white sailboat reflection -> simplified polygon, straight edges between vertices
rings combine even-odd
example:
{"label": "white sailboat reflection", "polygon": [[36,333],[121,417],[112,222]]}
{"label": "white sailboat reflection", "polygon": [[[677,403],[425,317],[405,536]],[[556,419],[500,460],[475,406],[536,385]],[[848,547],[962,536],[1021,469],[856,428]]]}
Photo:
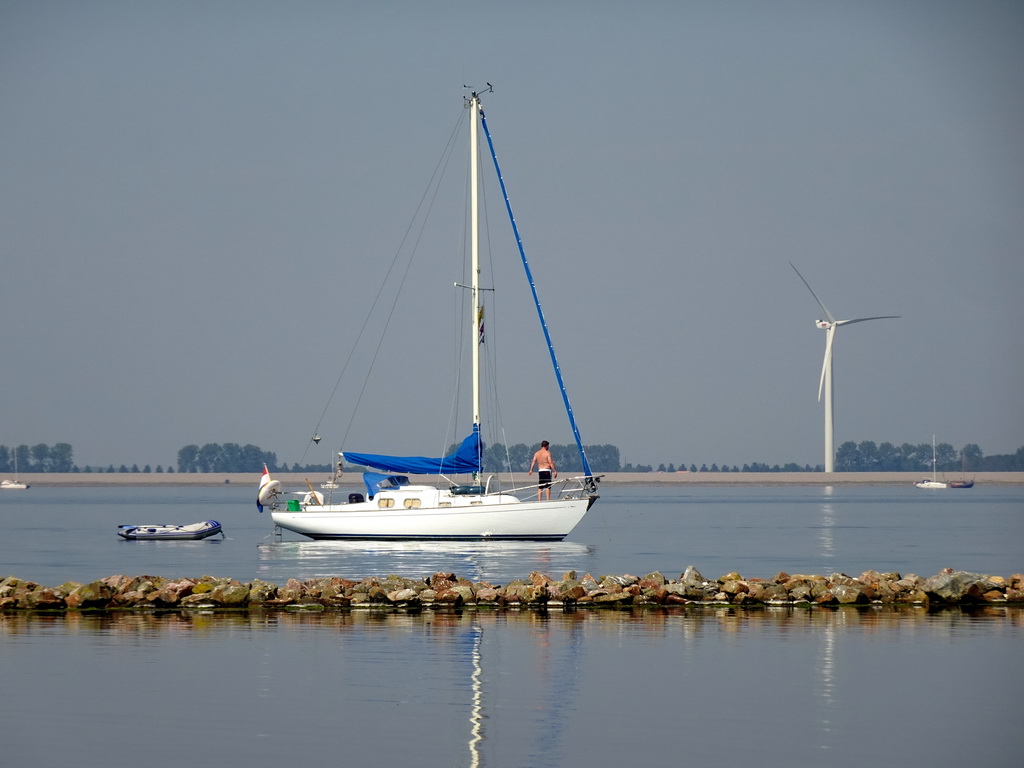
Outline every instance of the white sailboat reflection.
{"label": "white sailboat reflection", "polygon": [[473,581],[485,580],[498,583],[526,577],[535,570],[556,578],[568,570],[585,571],[596,550],[593,546],[571,542],[506,542],[346,541],[268,541],[259,545],[259,577],[271,581],[292,578],[302,579],[341,576],[360,578],[394,574],[412,579],[439,572],[451,573]]}
{"label": "white sailboat reflection", "polygon": [[[527,765],[533,768],[553,768],[567,764],[565,739],[573,713],[577,712],[581,671],[584,667],[584,625],[590,621],[601,622],[593,614],[532,611],[525,614],[484,614],[469,618],[471,639],[466,641],[471,661],[468,752],[470,767],[486,766],[485,748],[501,750],[508,748],[501,738],[488,737],[485,727],[489,715],[501,711],[501,732],[510,728],[523,736],[514,741],[522,753],[509,763]],[[514,684],[507,674],[510,653],[520,662]],[[484,660],[489,660],[490,674],[485,674]],[[520,656],[525,638],[527,654]],[[528,628],[525,636],[522,632],[525,624]]]}
{"label": "white sailboat reflection", "polygon": [[483,705],[481,647],[483,631],[479,624],[474,622],[473,626],[472,667],[471,681],[472,701],[470,709],[470,735],[469,744],[470,764],[471,768],[476,768],[481,765],[480,758],[480,745],[483,739]]}

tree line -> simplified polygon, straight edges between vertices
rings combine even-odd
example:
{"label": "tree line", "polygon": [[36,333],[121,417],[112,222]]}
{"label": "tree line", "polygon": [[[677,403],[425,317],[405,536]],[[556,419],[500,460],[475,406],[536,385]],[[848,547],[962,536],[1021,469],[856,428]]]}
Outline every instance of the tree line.
{"label": "tree line", "polygon": [[[277,454],[251,444],[224,443],[190,444],[178,450],[176,465],[138,468],[138,464],[101,467],[76,465],[73,460],[73,447],[67,443],[8,446],[0,445],[0,473],[38,473],[113,472],[245,473],[262,471],[264,465],[275,472],[333,472],[333,466],[326,464],[278,464]],[[930,443],[902,444],[847,441],[837,448],[835,467],[838,472],[931,472],[932,447]],[[619,448],[610,444],[584,446],[591,469],[594,473],[633,472],[806,472],[823,471],[822,465],[752,463],[743,465],[679,463],[653,465],[621,463]],[[935,445],[936,469],[942,472],[987,472],[1024,471],[1024,445],[1014,453],[986,456],[977,444],[968,444],[958,451],[948,442]],[[484,447],[483,468],[485,473],[526,472],[538,445],[493,443]],[[560,473],[581,473],[582,464],[575,444],[551,444],[550,449]]]}
{"label": "tree line", "polygon": [[[848,440],[837,448],[835,463],[836,471],[857,472],[909,472],[931,470],[933,454],[931,443],[910,444],[906,443],[899,446],[886,442],[877,445],[871,441],[856,443]],[[967,444],[959,452],[949,443],[936,443],[934,452],[937,471],[945,472],[974,471],[1024,471],[1024,447],[1019,448],[1014,454],[985,456],[978,444]]]}
{"label": "tree line", "polygon": [[[905,443],[899,446],[888,442],[877,444],[872,441],[855,442],[847,441],[838,447],[835,459],[835,472],[930,472],[932,465],[932,443],[915,444]],[[968,444],[958,451],[950,443],[937,443],[935,447],[936,470],[940,472],[999,472],[1024,471],[1024,447],[1019,448],[1015,453],[986,456],[977,444]],[[625,472],[673,472],[677,471],[706,472],[824,472],[822,464],[814,466],[789,463],[783,465],[754,462],[740,466],[695,464],[661,465],[655,471],[652,466],[626,464],[621,470]]]}
{"label": "tree line", "polygon": [[276,453],[265,451],[251,443],[243,446],[236,443],[208,443],[201,446],[191,444],[183,447],[178,451],[177,458],[178,472],[203,473],[260,472],[265,464],[271,471],[278,470]]}
{"label": "tree line", "polygon": [[67,443],[58,443],[52,446],[45,444],[39,444],[31,447],[26,444],[10,447],[0,444],[0,472],[71,472],[76,471],[73,460],[73,447]]}

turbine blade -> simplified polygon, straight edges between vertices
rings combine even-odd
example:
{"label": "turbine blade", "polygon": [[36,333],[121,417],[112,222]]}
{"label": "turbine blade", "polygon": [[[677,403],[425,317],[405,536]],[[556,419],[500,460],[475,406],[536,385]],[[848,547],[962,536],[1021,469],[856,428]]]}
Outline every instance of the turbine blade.
{"label": "turbine blade", "polygon": [[837,321],[835,325],[843,325],[861,322],[878,319],[894,319],[902,317],[900,316],[876,316],[874,317],[870,317],[847,320]]}
{"label": "turbine blade", "polygon": [[834,325],[828,329],[826,347],[819,385],[818,399],[819,403],[821,400],[827,371],[829,367],[831,359],[834,338],[836,326]]}
{"label": "turbine blade", "polygon": [[804,284],[809,290],[825,314],[830,323],[836,323],[835,319],[815,293],[807,281],[803,277],[792,263],[790,261],[790,265]]}

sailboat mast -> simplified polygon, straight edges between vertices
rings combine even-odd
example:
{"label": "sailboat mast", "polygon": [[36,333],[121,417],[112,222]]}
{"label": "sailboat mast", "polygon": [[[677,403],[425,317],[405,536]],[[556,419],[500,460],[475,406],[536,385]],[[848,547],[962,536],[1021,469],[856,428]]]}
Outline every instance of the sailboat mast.
{"label": "sailboat mast", "polygon": [[480,104],[478,95],[473,92],[470,102],[470,123],[471,215],[471,283],[472,305],[471,317],[472,361],[472,401],[474,430],[481,424],[480,403],[480,335],[479,331],[480,321],[479,260],[478,162],[478,128]]}

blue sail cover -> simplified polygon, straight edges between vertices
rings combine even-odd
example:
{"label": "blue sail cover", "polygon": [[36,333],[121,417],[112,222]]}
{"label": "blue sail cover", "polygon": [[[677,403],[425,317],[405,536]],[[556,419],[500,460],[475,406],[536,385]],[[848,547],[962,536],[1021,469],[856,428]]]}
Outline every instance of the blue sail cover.
{"label": "blue sail cover", "polygon": [[371,472],[363,472],[363,479],[367,489],[369,497],[373,499],[379,491],[395,489],[409,485],[409,478],[401,475],[389,475]]}
{"label": "blue sail cover", "polygon": [[367,454],[344,451],[343,456],[349,462],[356,465],[371,467],[392,473],[425,474],[455,474],[481,472],[481,443],[478,428],[475,427],[473,433],[465,439],[454,453],[442,458],[407,457]]}

